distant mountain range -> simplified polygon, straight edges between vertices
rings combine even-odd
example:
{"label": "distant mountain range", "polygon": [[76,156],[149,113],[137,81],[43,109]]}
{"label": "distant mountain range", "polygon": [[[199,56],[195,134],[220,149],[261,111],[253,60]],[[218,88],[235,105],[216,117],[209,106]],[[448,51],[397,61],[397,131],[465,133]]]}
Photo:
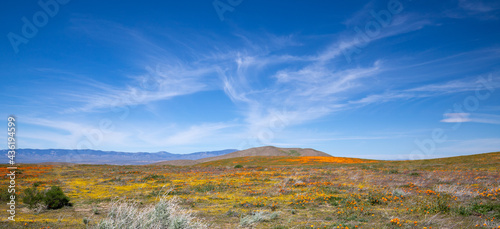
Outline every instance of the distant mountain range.
{"label": "distant mountain range", "polygon": [[[196,160],[209,157],[215,157],[231,153],[237,151],[236,149],[230,149],[215,151],[198,152],[187,154],[175,154],[163,151],[155,153],[140,152],[134,153],[117,152],[113,151],[85,150],[50,149],[17,149],[15,159],[16,163],[45,163],[49,162],[62,163],[93,164],[135,165],[149,164],[163,161],[176,160]],[[0,155],[4,155],[5,160],[7,163],[7,154],[8,150],[0,150]]]}

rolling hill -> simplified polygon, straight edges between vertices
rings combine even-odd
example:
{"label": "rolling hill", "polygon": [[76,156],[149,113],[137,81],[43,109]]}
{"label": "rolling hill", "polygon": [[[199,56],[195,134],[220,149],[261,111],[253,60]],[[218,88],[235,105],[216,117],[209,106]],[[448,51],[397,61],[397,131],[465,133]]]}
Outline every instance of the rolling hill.
{"label": "rolling hill", "polygon": [[234,158],[247,157],[260,156],[275,157],[279,156],[302,157],[331,157],[331,155],[323,152],[308,148],[280,148],[272,146],[265,146],[263,147],[259,147],[238,151],[223,155],[212,157],[208,157],[200,159],[194,160],[178,160],[164,161],[153,164],[158,165],[178,165],[182,166],[199,164],[211,161],[215,161]]}

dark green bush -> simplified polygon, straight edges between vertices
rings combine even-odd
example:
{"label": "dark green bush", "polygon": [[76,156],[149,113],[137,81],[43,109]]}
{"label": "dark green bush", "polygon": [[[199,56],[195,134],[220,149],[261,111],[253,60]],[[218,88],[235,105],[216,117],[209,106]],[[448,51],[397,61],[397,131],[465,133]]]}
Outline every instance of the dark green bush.
{"label": "dark green bush", "polygon": [[162,175],[155,174],[151,174],[143,178],[143,180],[153,180],[164,179],[166,178]]}
{"label": "dark green bush", "polygon": [[4,187],[0,188],[0,200],[1,202],[5,202],[10,201],[10,196],[13,195],[8,192],[8,188],[2,188]]}
{"label": "dark green bush", "polygon": [[243,166],[239,164],[238,164],[233,167],[235,168],[243,168]]}
{"label": "dark green bush", "polygon": [[57,209],[61,208],[65,206],[72,206],[69,202],[69,198],[64,194],[60,187],[56,186],[53,186],[45,193],[44,202],[46,204],[48,209]]}
{"label": "dark green bush", "polygon": [[39,184],[38,183],[34,183],[32,188],[28,188],[24,190],[24,196],[22,200],[24,204],[27,204],[30,209],[34,208],[38,205],[36,204],[42,203],[44,197],[43,192],[39,192],[38,188]]}
{"label": "dark green bush", "polygon": [[48,209],[57,209],[61,208],[65,206],[71,206],[70,200],[63,192],[60,187],[56,186],[52,186],[51,189],[47,190],[46,192],[40,191],[38,189],[39,184],[34,182],[33,187],[25,189],[24,192],[23,203],[27,205],[31,209],[35,208],[40,204],[45,204]]}

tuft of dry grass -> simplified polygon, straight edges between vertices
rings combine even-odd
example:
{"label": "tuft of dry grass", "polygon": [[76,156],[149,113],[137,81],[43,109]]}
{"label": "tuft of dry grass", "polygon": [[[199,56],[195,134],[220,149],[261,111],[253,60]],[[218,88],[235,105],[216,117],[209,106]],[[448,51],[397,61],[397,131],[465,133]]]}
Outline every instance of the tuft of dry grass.
{"label": "tuft of dry grass", "polygon": [[143,206],[136,202],[126,201],[118,201],[112,204],[107,217],[99,222],[94,228],[99,229],[171,229],[201,229],[208,228],[208,226],[192,216],[192,214],[188,211],[179,207],[178,202],[179,202],[178,198],[172,198],[168,199],[163,195],[155,205]]}

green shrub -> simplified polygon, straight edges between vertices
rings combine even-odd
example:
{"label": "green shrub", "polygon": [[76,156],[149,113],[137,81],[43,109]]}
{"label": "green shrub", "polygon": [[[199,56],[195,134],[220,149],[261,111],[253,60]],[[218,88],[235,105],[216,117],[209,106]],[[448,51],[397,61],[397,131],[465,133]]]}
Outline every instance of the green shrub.
{"label": "green shrub", "polygon": [[400,172],[396,169],[392,169],[387,172],[390,174],[397,174]]}
{"label": "green shrub", "polygon": [[60,187],[56,186],[52,186],[51,189],[46,192],[44,198],[44,202],[47,206],[48,209],[57,209],[61,208],[65,206],[71,206],[69,199],[63,192]]}
{"label": "green shrub", "polygon": [[12,194],[8,192],[8,190],[9,189],[1,187],[3,188],[0,188],[0,201],[2,202],[6,202],[10,201],[10,197]]}
{"label": "green shrub", "polygon": [[434,198],[429,202],[421,202],[420,204],[422,205],[421,208],[424,212],[437,213],[446,213],[450,211],[451,209],[450,205],[451,197],[448,195],[444,195],[442,194]]}
{"label": "green shrub", "polygon": [[167,179],[162,175],[155,174],[151,174],[143,178],[143,180],[160,180]]}
{"label": "green shrub", "polygon": [[472,208],[469,206],[460,206],[456,208],[455,207],[454,212],[455,212],[460,215],[464,216],[468,216],[472,215],[473,211],[472,213]]}
{"label": "green shrub", "polygon": [[24,196],[22,200],[24,204],[28,205],[28,208],[32,209],[36,207],[43,202],[44,197],[44,193],[39,191],[38,188],[39,184],[38,183],[34,183],[32,187],[33,188],[28,188],[24,190]]}
{"label": "green shrub", "polygon": [[32,209],[36,208],[42,204],[43,204],[49,209],[57,209],[61,208],[65,206],[71,206],[69,198],[64,194],[60,187],[56,186],[52,186],[48,191],[44,192],[38,190],[39,183],[34,183],[32,187],[24,190],[24,196],[22,200],[24,204],[28,205],[28,208]]}
{"label": "green shrub", "polygon": [[242,168],[244,167],[240,164],[238,164],[233,167],[235,168]]}
{"label": "green shrub", "polygon": [[454,212],[460,215],[467,216],[475,214],[484,215],[497,218],[500,217],[500,203],[491,202],[483,203],[479,203],[475,202],[468,205],[463,205],[453,209]]}
{"label": "green shrub", "polygon": [[500,217],[500,203],[491,202],[489,203],[474,203],[472,206],[472,211],[480,214],[489,215],[490,217],[494,217],[496,218]]}
{"label": "green shrub", "polygon": [[450,200],[449,196],[445,196],[441,195],[440,197],[439,195],[436,201],[436,204],[434,208],[435,213],[436,212],[440,212],[445,213],[450,211]]}

